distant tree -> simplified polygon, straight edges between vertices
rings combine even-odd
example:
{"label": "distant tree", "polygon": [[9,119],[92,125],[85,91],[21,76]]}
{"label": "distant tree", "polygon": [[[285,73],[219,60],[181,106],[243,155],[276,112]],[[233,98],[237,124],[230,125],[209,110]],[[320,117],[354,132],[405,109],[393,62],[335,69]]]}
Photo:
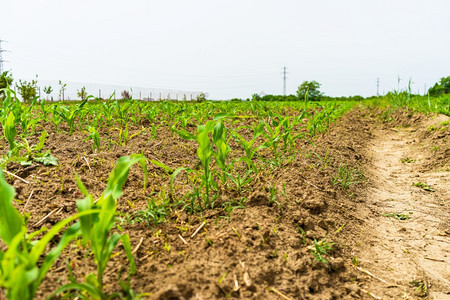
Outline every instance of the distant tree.
{"label": "distant tree", "polygon": [[304,81],[298,88],[297,92],[297,96],[299,100],[301,100],[305,99],[306,94],[308,94],[308,100],[313,101],[318,101],[323,97],[323,93],[321,93],[319,89],[321,85],[321,84],[315,81]]}
{"label": "distant tree", "polygon": [[86,89],[84,85],[80,90],[77,90],[77,94],[79,98],[80,96],[81,100],[85,100],[87,96]]}
{"label": "distant tree", "polygon": [[259,101],[261,100],[261,96],[257,93],[253,93],[255,94],[252,94],[252,101]]}
{"label": "distant tree", "polygon": [[122,98],[123,100],[127,100],[131,99],[131,95],[129,91],[125,90],[124,89],[121,93]]}
{"label": "distant tree", "polygon": [[66,89],[67,84],[63,83],[60,79],[59,82],[60,88],[59,93],[60,100],[64,101],[64,93]]}
{"label": "distant tree", "polygon": [[49,100],[49,96],[53,91],[52,87],[50,86],[46,87],[48,86],[44,86],[43,90],[46,95],[47,93],[47,100]]}
{"label": "distant tree", "polygon": [[[0,74],[0,89],[3,89],[12,84],[13,80],[12,76],[8,71],[4,71],[4,72]],[[0,91],[0,99],[2,99],[6,96],[5,95],[4,91]]]}
{"label": "distant tree", "polygon": [[37,95],[37,80],[33,80],[30,82],[19,80],[19,84],[16,84],[16,86],[20,95],[21,95],[24,102],[31,102]]}
{"label": "distant tree", "polygon": [[201,93],[197,95],[197,100],[198,102],[202,102],[206,100],[206,95],[205,93]]}
{"label": "distant tree", "polygon": [[450,93],[450,76],[446,77],[442,77],[439,82],[435,83],[435,85],[431,88],[428,91],[431,96],[437,96]]}

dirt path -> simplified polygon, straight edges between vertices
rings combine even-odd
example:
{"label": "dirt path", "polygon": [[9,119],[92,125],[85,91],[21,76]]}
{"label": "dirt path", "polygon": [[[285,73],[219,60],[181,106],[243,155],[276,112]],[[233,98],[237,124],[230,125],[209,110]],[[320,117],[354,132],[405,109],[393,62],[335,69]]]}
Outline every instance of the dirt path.
{"label": "dirt path", "polygon": [[[366,174],[371,183],[367,201],[367,210],[361,213],[361,217],[366,218],[367,226],[361,230],[361,240],[360,251],[354,253],[359,261],[360,270],[368,271],[373,275],[365,289],[381,299],[414,299],[419,296],[428,295],[429,299],[450,299],[450,176],[448,171],[423,173],[420,166],[426,162],[427,147],[420,143],[417,133],[432,124],[448,120],[447,117],[442,116],[437,119],[422,123],[419,128],[407,128],[384,130],[378,130],[368,152],[371,156],[372,166]],[[412,185],[419,182],[428,185],[432,191],[426,191],[426,189]]]}

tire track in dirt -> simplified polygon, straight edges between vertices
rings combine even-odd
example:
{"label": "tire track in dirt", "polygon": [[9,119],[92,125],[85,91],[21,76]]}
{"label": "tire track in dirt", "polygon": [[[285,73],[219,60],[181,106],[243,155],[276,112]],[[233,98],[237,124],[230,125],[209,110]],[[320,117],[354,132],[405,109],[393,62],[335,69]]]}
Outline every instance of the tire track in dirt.
{"label": "tire track in dirt", "polygon": [[[362,229],[360,249],[355,254],[359,261],[360,270],[367,270],[373,275],[364,288],[376,297],[383,299],[413,299],[426,295],[431,299],[450,299],[450,172],[421,172],[421,166],[425,161],[426,149],[418,142],[418,131],[415,127],[375,131],[375,138],[370,145],[368,150],[372,163],[366,174],[370,183],[367,200],[368,205],[361,215],[366,221],[366,226]],[[434,191],[427,191],[413,184],[420,182],[427,184]],[[442,122],[450,118],[441,116],[430,123]],[[429,122],[421,124],[419,130],[429,127]],[[396,214],[400,218],[410,218],[405,220],[396,219],[392,214]]]}

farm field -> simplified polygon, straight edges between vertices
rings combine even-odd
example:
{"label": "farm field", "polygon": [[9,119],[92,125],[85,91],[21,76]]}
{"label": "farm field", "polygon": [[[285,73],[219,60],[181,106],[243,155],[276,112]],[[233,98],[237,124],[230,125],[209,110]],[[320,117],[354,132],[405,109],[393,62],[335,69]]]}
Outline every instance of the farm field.
{"label": "farm field", "polygon": [[112,298],[187,299],[239,298],[246,299],[350,299],[446,297],[450,294],[449,215],[450,127],[448,101],[418,99],[416,103],[397,94],[386,106],[386,99],[360,102],[255,102],[178,102],[102,101],[92,98],[70,104],[38,101],[25,105],[16,101],[14,93],[8,92],[0,111],[3,135],[0,141],[1,168],[0,185],[0,285],[0,298],[21,299],[67,298],[106,299]]}

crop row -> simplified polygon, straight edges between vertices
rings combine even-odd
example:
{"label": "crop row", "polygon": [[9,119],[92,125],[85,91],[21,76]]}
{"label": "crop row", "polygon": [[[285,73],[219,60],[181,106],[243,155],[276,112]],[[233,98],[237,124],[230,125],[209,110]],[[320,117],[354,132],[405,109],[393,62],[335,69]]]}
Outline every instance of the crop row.
{"label": "crop row", "polygon": [[[8,163],[57,165],[58,161],[45,147],[49,130],[56,134],[70,135],[81,134],[92,143],[92,151],[110,151],[112,147],[125,147],[134,137],[145,136],[150,140],[158,139],[162,129],[168,131],[172,136],[193,144],[196,150],[196,164],[171,167],[166,162],[146,157],[140,154],[120,158],[109,177],[106,188],[99,199],[94,199],[82,182],[78,175],[74,174],[78,188],[85,197],[77,202],[78,213],[59,222],[50,229],[44,228],[31,233],[27,227],[27,221],[13,205],[14,189],[8,184],[0,170],[0,237],[5,245],[0,253],[0,286],[5,289],[8,299],[32,299],[52,265],[70,243],[77,241],[91,249],[97,269],[95,273],[88,275],[82,283],[72,275],[68,275],[70,283],[59,288],[54,294],[77,291],[80,296],[95,299],[105,299],[120,295],[107,295],[104,290],[103,277],[107,263],[120,240],[129,261],[129,276],[136,272],[128,234],[115,232],[117,200],[120,196],[131,166],[139,163],[144,171],[143,195],[147,187],[147,167],[151,165],[161,169],[169,179],[168,192],[160,201],[150,198],[145,216],[143,210],[133,217],[151,219],[155,223],[161,222],[172,206],[193,213],[200,212],[214,207],[224,191],[232,190],[239,194],[265,169],[281,168],[298,154],[299,145],[306,143],[314,144],[314,137],[326,131],[329,125],[352,107],[353,103],[315,103],[301,102],[283,103],[169,102],[148,103],[137,101],[100,101],[91,97],[72,105],[35,100],[27,105],[20,103],[13,91],[7,90],[0,112],[0,119],[8,152],[1,157],[0,166],[4,167]],[[231,212],[240,203],[221,203],[225,212]],[[181,185],[188,185],[191,189],[182,193],[177,191]],[[129,283],[120,281],[122,288],[130,294]],[[60,236],[57,246],[51,247],[54,236]],[[278,204],[274,197],[270,197],[271,204]],[[30,140],[37,140],[36,145],[30,145]],[[68,273],[72,274],[69,264]],[[164,201],[170,198],[170,204]]]}

